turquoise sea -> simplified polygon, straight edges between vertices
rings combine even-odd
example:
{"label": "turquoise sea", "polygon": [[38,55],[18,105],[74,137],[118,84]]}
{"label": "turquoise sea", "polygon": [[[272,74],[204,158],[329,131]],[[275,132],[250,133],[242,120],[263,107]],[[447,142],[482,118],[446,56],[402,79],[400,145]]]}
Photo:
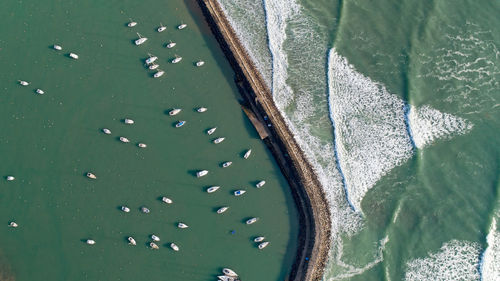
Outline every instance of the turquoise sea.
{"label": "turquoise sea", "polygon": [[[194,1],[122,1],[44,1],[25,0],[21,1],[3,1],[0,5],[0,192],[0,281],[75,280],[216,280],[224,266],[235,270],[243,280],[284,280],[295,257],[298,231],[297,213],[286,180],[240,107],[233,73]],[[149,54],[154,55],[165,75],[155,79],[143,63]],[[160,236],[159,250],[149,249],[150,234]],[[270,244],[260,251],[253,238],[263,235]],[[137,33],[149,39],[142,45],[136,46]],[[196,178],[195,172],[204,169],[210,171],[206,177]],[[209,195],[205,189],[215,184],[222,187]],[[253,216],[260,219],[254,224],[246,226],[245,221]],[[169,117],[168,110],[182,108],[178,115]],[[218,216],[216,209],[229,205],[229,210]],[[238,198],[232,194],[238,188],[247,192]],[[135,237],[137,246],[128,245],[127,236]],[[216,137],[226,137],[222,144],[211,143]],[[96,174],[96,181],[85,177],[87,171]],[[164,47],[170,41],[178,43],[172,50]],[[183,58],[177,65],[170,62],[176,55]],[[245,160],[242,153],[252,148],[252,155]],[[134,28],[126,27],[130,19],[139,23]],[[187,121],[183,127],[174,128],[179,119]],[[255,183],[264,179],[267,183],[257,190]],[[179,221],[188,224],[188,229],[176,228]],[[150,209],[149,215],[139,212],[142,205]],[[200,105],[209,109],[202,114],[195,111]],[[162,195],[172,199],[172,204],[162,203]],[[78,61],[68,57],[70,51],[79,55]],[[173,242],[181,248],[175,253],[169,245]],[[233,161],[227,169],[220,167],[224,161]],[[127,137],[131,143],[120,143],[119,136]],[[124,124],[124,118],[134,119],[134,125]],[[161,33],[155,30],[161,24],[168,28]],[[216,132],[209,136],[205,131],[216,126]],[[130,208],[129,214],[119,210],[124,205]],[[193,65],[200,60],[206,62],[201,68]],[[18,79],[30,82],[28,86],[19,85]],[[96,240],[95,245],[86,245],[86,239]],[[175,28],[183,23],[188,25],[183,31]],[[62,46],[61,52],[51,48],[55,44]],[[111,129],[112,135],[102,133],[103,128]],[[7,226],[12,220],[18,224],[17,228]],[[148,148],[138,148],[137,143],[146,143]],[[44,90],[44,95],[35,94],[37,88]],[[15,176],[14,182],[6,180],[9,175]]]}
{"label": "turquoise sea", "polygon": [[463,1],[273,0],[254,1],[244,0],[219,0],[229,19],[272,90],[275,101],[316,170],[331,203],[332,223],[332,246],[324,280],[500,280],[500,199],[499,195],[500,133],[500,35],[498,31],[500,6],[498,1]]}

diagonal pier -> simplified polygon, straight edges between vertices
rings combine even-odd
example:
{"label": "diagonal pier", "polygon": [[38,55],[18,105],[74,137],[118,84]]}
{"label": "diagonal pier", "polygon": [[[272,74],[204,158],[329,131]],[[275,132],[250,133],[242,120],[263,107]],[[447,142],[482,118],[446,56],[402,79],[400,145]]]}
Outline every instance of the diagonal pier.
{"label": "diagonal pier", "polygon": [[329,207],[325,194],[313,169],[294,138],[279,110],[274,103],[272,95],[232,28],[216,0],[197,0],[216,38],[235,72],[237,85],[247,104],[244,110],[275,158],[281,170],[288,182],[299,213],[299,243],[295,260],[287,280],[292,281],[305,280],[303,281],[322,280],[324,269],[328,259],[331,225]]}

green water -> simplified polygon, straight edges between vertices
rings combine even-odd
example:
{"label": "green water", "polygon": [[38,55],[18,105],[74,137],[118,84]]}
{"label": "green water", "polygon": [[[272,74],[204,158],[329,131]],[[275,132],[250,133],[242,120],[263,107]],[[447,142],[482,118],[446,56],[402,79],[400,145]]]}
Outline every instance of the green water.
{"label": "green water", "polygon": [[[297,214],[286,182],[274,161],[240,108],[232,72],[196,5],[190,1],[32,1],[2,2],[0,12],[0,64],[0,176],[15,175],[15,181],[0,180],[0,270],[0,276],[9,276],[20,280],[215,280],[222,267],[233,268],[245,280],[284,280],[295,256],[297,235]],[[158,64],[167,74],[155,80],[142,64],[149,53],[159,56]],[[252,239],[262,234],[271,245],[260,252]],[[161,238],[159,251],[150,250],[147,246],[153,233]],[[143,45],[135,47],[136,32],[150,39]],[[211,171],[206,177],[196,178],[193,173],[201,168]],[[204,189],[212,185],[221,185],[221,190],[208,195]],[[176,107],[184,109],[178,116],[171,117],[165,112]],[[225,214],[217,215],[214,210],[223,205],[231,206]],[[240,188],[248,190],[242,197],[233,197],[232,191]],[[174,203],[168,206],[159,200],[162,195],[173,199]],[[243,223],[250,217],[261,218],[254,226]],[[252,156],[244,161],[241,153],[252,147]],[[133,236],[138,244],[134,247],[127,244],[126,236]],[[168,63],[176,54],[184,58],[179,64]],[[227,137],[223,143],[216,145],[210,141],[219,136]],[[205,135],[205,130],[216,125],[218,129],[212,136]],[[268,181],[264,187],[256,189],[253,184],[262,179]],[[178,44],[172,50],[163,47],[170,39]],[[138,209],[144,205],[151,209],[151,214],[141,214]],[[125,27],[130,18],[140,23],[134,28]],[[83,175],[89,170],[99,178],[93,181]],[[80,60],[74,60],[67,57],[68,52],[78,53]],[[133,118],[135,125],[124,125],[122,118]],[[173,127],[177,120],[187,120],[183,128]],[[233,161],[233,165],[224,169],[219,166],[223,161]],[[162,34],[155,31],[160,23],[168,27]],[[119,211],[120,205],[130,206],[130,214]],[[181,250],[175,253],[168,246],[173,241]],[[16,230],[7,226],[12,219],[20,225]],[[193,64],[202,58],[206,64],[198,69]],[[100,132],[101,128],[109,128],[114,133],[110,136]],[[208,107],[207,113],[195,112],[197,106]],[[177,229],[177,222],[185,222],[190,228]],[[86,245],[83,241],[89,238],[96,240],[96,245]],[[131,140],[127,145],[118,141],[120,135]],[[16,80],[30,81],[29,87],[20,86]],[[189,26],[181,31],[174,28],[182,22]],[[142,150],[135,145],[142,141],[149,146]],[[62,45],[62,52],[51,49],[53,44]],[[45,90],[44,96],[35,94],[36,87]]]}

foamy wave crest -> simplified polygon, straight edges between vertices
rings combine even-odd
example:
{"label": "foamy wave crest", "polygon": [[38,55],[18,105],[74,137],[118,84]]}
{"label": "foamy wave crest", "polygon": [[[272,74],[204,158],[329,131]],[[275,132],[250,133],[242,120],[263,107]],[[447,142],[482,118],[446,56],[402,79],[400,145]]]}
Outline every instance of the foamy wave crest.
{"label": "foamy wave crest", "polygon": [[481,268],[481,279],[487,281],[500,280],[500,233],[497,229],[497,220],[500,214],[497,213],[497,217],[493,218],[486,240],[487,240],[487,248],[483,254]]}
{"label": "foamy wave crest", "polygon": [[443,245],[437,253],[429,253],[428,257],[413,260],[407,263],[407,270],[405,276],[405,280],[413,281],[416,280],[420,281],[433,280],[439,281],[460,280],[480,280],[479,267],[479,257],[481,248],[479,244],[465,241],[451,240]]}
{"label": "foamy wave crest", "polygon": [[412,133],[413,140],[417,148],[421,148],[432,143],[436,138],[449,137],[459,134],[464,134],[471,130],[473,126],[471,123],[464,119],[445,113],[440,112],[428,106],[423,106],[418,108],[411,106],[408,116],[410,126]]}
{"label": "foamy wave crest", "polygon": [[267,35],[266,30],[264,9],[261,1],[233,0],[218,0],[218,1],[228,20],[254,63],[264,79],[269,88],[271,85],[272,74],[271,57],[267,44]]}

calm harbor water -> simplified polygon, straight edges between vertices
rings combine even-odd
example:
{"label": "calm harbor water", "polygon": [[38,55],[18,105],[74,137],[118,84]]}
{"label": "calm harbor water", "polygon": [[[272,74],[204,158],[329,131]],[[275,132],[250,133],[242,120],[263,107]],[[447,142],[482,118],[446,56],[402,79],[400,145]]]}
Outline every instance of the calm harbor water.
{"label": "calm harbor water", "polygon": [[[232,71],[194,3],[189,1],[95,1],[8,1],[0,4],[0,116],[0,224],[0,279],[22,281],[47,280],[215,280],[223,267],[233,268],[245,280],[284,280],[294,258],[297,238],[297,214],[285,180],[274,161],[240,108]],[[149,53],[158,56],[158,64],[167,74],[155,80],[143,64]],[[161,238],[159,251],[148,250],[149,235],[154,233]],[[260,252],[252,239],[262,234],[271,245]],[[136,31],[150,39],[143,45],[135,47]],[[221,185],[220,191],[210,194],[204,191],[211,185]],[[209,169],[209,174],[202,178],[195,178],[195,171]],[[214,212],[220,206],[231,206],[225,214],[218,215]],[[166,113],[173,108],[183,108],[179,115],[172,117]],[[135,247],[127,245],[126,236],[132,236],[138,241]],[[168,206],[160,201],[161,195],[173,199],[174,203]],[[244,223],[249,217],[260,217],[259,221],[251,226]],[[234,198],[232,191],[242,188],[248,193]],[[259,190],[253,186],[262,178],[268,183]],[[99,178],[94,181],[83,176],[89,170]],[[130,18],[139,23],[135,28],[125,27]],[[176,55],[184,57],[178,65],[169,62]],[[211,137],[204,132],[215,125],[218,129]],[[210,142],[217,137],[226,137],[225,141],[217,145]],[[133,118],[135,125],[124,125],[122,118]],[[151,214],[140,214],[140,206],[151,208]],[[242,155],[250,147],[253,152],[249,159],[243,159]],[[172,50],[163,46],[171,40],[178,44]],[[179,129],[174,126],[178,120],[186,120],[187,124]],[[209,108],[204,114],[194,111],[199,105]],[[119,211],[120,205],[130,206],[130,214]],[[181,250],[175,253],[168,246],[173,241]],[[67,56],[69,52],[77,53],[81,59],[73,60]],[[126,136],[131,142],[127,144],[119,142],[118,136]],[[161,33],[155,31],[161,22],[168,29]],[[6,226],[12,219],[20,225],[15,229]],[[220,168],[223,161],[233,161],[232,167]],[[23,88],[16,80],[26,80],[32,84]],[[189,225],[188,229],[177,229],[178,221]],[[89,247],[83,241],[92,238],[97,244]],[[198,69],[193,63],[202,59],[206,64]],[[181,23],[189,25],[184,31],[174,28]],[[52,44],[62,45],[63,51],[52,50]],[[137,142],[147,143],[147,149],[137,148]],[[109,128],[113,135],[104,135],[101,128]],[[44,89],[45,95],[36,95],[35,88]],[[7,175],[15,175],[16,181],[5,181]]]}

